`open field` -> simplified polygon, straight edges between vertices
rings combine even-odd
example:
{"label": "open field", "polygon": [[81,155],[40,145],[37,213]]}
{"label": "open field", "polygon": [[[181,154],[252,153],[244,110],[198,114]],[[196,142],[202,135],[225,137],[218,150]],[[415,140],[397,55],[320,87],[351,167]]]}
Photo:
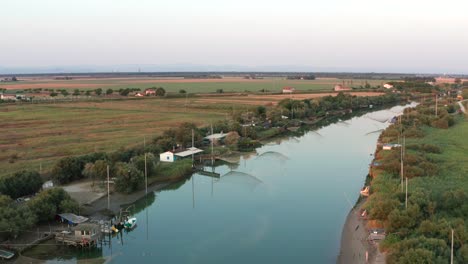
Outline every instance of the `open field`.
{"label": "open field", "polygon": [[[315,94],[290,94],[268,95],[249,94],[242,96],[231,96],[203,97],[199,97],[193,98],[192,102],[202,104],[227,104],[258,105],[276,105],[280,101],[287,98],[298,100],[317,98],[330,95],[334,96],[339,93],[317,93]],[[348,94],[359,96],[374,96],[383,95],[383,93],[365,92],[352,92]]]}
{"label": "open field", "polygon": [[[257,92],[263,89],[274,92],[279,92],[285,86],[291,86],[300,91],[331,91],[335,85],[344,83],[350,86],[356,86],[365,85],[366,80],[346,80],[330,78],[311,80],[287,80],[283,78],[274,78],[256,79],[252,80],[240,78],[232,77],[220,79],[181,79],[155,78],[145,77],[143,78],[104,78],[94,79],[88,78],[68,80],[38,79],[22,79],[18,82],[8,82],[0,83],[0,88],[4,88],[12,90],[31,89],[41,88],[44,89],[78,89],[85,90],[101,88],[105,89],[138,88],[143,89],[155,86],[164,88],[169,92],[179,92],[182,88],[189,93],[213,93],[220,88],[225,92]],[[381,85],[387,80],[368,80],[368,83],[374,86]]]}
{"label": "open field", "polygon": [[[282,99],[291,97],[297,99],[313,98],[329,94],[324,94],[265,95],[231,96],[215,96],[195,97],[171,99],[153,98],[118,100],[91,102],[82,101],[72,102],[40,104],[21,104],[0,106],[0,119],[2,120],[0,144],[0,176],[12,173],[27,168],[40,170],[41,164],[43,172],[50,170],[55,161],[64,156],[90,153],[96,151],[115,151],[122,147],[142,144],[145,137],[148,141],[156,135],[169,128],[174,127],[183,122],[193,122],[200,126],[207,125],[211,122],[225,118],[232,112],[256,105],[275,104]],[[362,95],[378,95],[378,93],[356,93]]]}
{"label": "open field", "polygon": [[2,120],[0,144],[0,176],[25,168],[39,169],[41,162],[43,170],[49,170],[56,159],[64,156],[89,153],[95,151],[114,151],[123,146],[129,146],[137,144],[143,144],[144,136],[148,140],[159,133],[182,122],[194,122],[201,125],[226,117],[219,109],[184,108],[179,106],[179,102],[171,100],[125,100],[127,101],[83,102],[56,104],[24,105],[4,106],[0,108],[0,119]]}
{"label": "open field", "polygon": [[427,136],[421,139],[416,139],[408,140],[407,144],[434,144],[443,148],[443,155],[433,155],[432,158],[436,159],[440,171],[437,177],[422,177],[411,179],[410,183],[412,188],[421,188],[431,190],[433,195],[438,196],[442,195],[444,192],[461,188],[468,191],[468,177],[465,176],[468,174],[468,142],[467,138],[468,132],[468,120],[464,119],[459,121],[455,126],[447,130],[431,128],[426,129]]}

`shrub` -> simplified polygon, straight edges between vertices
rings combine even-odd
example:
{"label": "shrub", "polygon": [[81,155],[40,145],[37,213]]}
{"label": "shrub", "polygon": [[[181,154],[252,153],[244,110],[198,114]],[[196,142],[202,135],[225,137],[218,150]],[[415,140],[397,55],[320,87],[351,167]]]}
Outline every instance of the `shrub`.
{"label": "shrub", "polygon": [[28,203],[30,210],[35,213],[39,221],[44,221],[53,220],[57,214],[66,212],[69,213],[77,213],[78,209],[78,203],[72,199],[67,192],[66,192],[61,188],[53,188],[41,192]]}
{"label": "shrub", "polygon": [[138,189],[142,185],[144,181],[144,177],[143,172],[139,170],[134,166],[127,163],[119,162],[115,164],[114,171],[116,177],[115,186],[117,191],[125,193],[130,193]]}
{"label": "shrub", "polygon": [[22,171],[14,174],[15,175],[0,178],[0,193],[7,195],[14,199],[27,195],[31,195],[36,193],[41,189],[43,182],[38,172],[34,171]]}

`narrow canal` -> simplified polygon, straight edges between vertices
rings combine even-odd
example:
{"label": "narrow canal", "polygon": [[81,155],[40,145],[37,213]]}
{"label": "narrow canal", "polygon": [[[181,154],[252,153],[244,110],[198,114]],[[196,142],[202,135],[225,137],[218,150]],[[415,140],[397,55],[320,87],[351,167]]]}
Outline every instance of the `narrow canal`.
{"label": "narrow canal", "polygon": [[[138,226],[133,230],[111,238],[111,243],[91,252],[80,252],[78,258],[103,257],[111,263],[335,263],[339,250],[342,227],[348,212],[357,199],[367,173],[380,131],[389,124],[385,121],[401,112],[404,107],[396,107],[386,110],[378,111],[327,126],[299,137],[291,137],[272,142],[258,149],[253,153],[240,158],[237,164],[215,166],[215,172],[220,174],[220,178],[216,179],[198,174],[170,189],[154,193],[137,203]],[[49,262],[64,261],[76,262],[77,255],[58,250],[60,256],[53,257]]]}

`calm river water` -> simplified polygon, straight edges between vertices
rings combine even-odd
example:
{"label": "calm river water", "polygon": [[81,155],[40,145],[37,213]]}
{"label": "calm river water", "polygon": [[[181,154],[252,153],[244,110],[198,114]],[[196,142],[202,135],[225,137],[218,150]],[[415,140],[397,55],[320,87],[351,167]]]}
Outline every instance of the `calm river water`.
{"label": "calm river water", "polygon": [[[401,111],[404,107],[396,107],[386,110],[378,111],[327,126],[299,137],[285,138],[256,149],[255,153],[240,158],[238,164],[217,166],[214,171],[221,175],[220,179],[195,174],[178,188],[152,193],[149,197],[138,202],[138,225],[133,231],[112,237],[111,244],[91,252],[81,251],[78,258],[87,258],[98,255],[107,259],[112,263],[335,263],[339,250],[342,227],[348,212],[357,199],[366,176],[380,131],[389,124],[383,122]],[[60,257],[53,257],[48,262],[53,263],[58,261],[77,262],[76,254],[62,252]]]}

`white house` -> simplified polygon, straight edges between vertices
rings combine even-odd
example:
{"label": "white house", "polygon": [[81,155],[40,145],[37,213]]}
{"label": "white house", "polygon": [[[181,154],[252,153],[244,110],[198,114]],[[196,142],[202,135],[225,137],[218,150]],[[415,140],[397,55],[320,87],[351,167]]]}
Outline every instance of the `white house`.
{"label": "white house", "polygon": [[382,86],[387,89],[391,89],[395,87],[394,86],[388,83],[386,83]]}
{"label": "white house", "polygon": [[163,162],[174,162],[176,159],[176,157],[175,157],[173,152],[170,151],[166,151],[166,152],[160,154],[160,161]]}
{"label": "white house", "polygon": [[337,84],[336,86],[335,84],[334,91],[348,91],[353,89],[351,87],[347,87],[341,84]]}
{"label": "white house", "polygon": [[17,96],[14,94],[2,94],[4,93],[0,94],[0,100],[11,101],[17,101]]}
{"label": "white house", "polygon": [[384,144],[383,146],[383,150],[393,150],[391,149],[395,148],[401,147],[401,144]]}
{"label": "white house", "polygon": [[291,87],[283,87],[282,92],[284,94],[289,93],[293,93],[295,90],[295,88]]}

